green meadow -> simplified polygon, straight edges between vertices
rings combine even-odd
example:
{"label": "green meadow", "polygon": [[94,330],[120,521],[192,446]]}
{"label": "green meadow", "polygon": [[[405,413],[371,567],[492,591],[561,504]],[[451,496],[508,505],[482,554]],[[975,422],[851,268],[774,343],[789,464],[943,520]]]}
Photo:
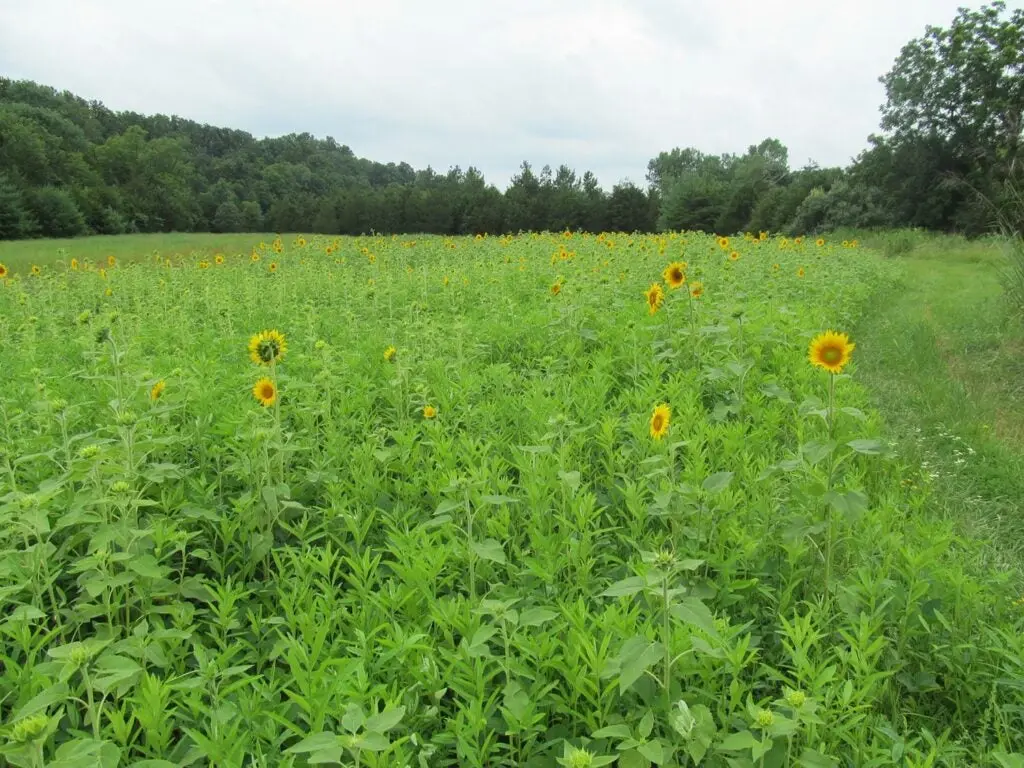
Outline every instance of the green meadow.
{"label": "green meadow", "polygon": [[[1001,244],[901,233],[720,239],[684,231],[662,234],[380,237],[153,235],[0,243],[0,584],[0,756],[15,766],[600,766],[1024,766],[1024,606],[1021,602],[1024,479],[1024,331],[1001,293]],[[853,352],[830,370],[812,363],[811,342],[829,330],[848,334]]]}

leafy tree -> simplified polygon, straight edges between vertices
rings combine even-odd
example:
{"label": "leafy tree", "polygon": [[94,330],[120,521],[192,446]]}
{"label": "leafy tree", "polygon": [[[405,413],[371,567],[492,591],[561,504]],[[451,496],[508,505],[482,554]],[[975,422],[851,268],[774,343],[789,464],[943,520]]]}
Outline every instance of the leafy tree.
{"label": "leafy tree", "polygon": [[245,224],[242,212],[236,204],[232,201],[228,200],[219,205],[214,215],[212,224],[214,232],[240,232],[244,230]]}
{"label": "leafy tree", "polygon": [[47,237],[73,237],[83,234],[87,231],[85,220],[70,194],[66,191],[55,187],[41,187],[32,189],[27,199],[34,219],[39,223],[40,232]]}
{"label": "leafy tree", "polygon": [[247,200],[242,203],[240,207],[243,225],[243,231],[252,232],[259,232],[263,230],[263,214],[261,209],[259,203],[252,200]]}
{"label": "leafy tree", "polygon": [[38,228],[38,224],[34,220],[25,206],[21,190],[4,174],[0,173],[0,239],[19,239],[32,236]]}

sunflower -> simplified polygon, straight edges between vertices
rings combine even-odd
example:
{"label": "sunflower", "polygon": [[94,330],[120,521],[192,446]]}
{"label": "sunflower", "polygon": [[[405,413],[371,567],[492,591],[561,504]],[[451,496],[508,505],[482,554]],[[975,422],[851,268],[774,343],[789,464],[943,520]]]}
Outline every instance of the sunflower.
{"label": "sunflower", "polygon": [[198,265],[200,269],[208,269],[210,266],[210,262],[207,260],[201,260]]}
{"label": "sunflower", "polygon": [[562,283],[559,281],[557,281],[551,285],[550,290],[552,296],[557,296],[560,294],[562,287]]}
{"label": "sunflower", "polygon": [[221,254],[216,254],[214,258],[215,263],[219,265],[223,264],[225,260],[223,255]]}
{"label": "sunflower", "polygon": [[423,408],[423,417],[426,419],[431,419],[435,418],[437,414],[437,410],[434,406],[430,405],[425,405]]}
{"label": "sunflower", "polygon": [[718,238],[717,243],[721,249],[726,250],[729,248],[729,238],[724,236]]}
{"label": "sunflower", "polygon": [[5,264],[0,263],[0,279],[4,279],[8,277],[9,273],[8,269]]}
{"label": "sunflower", "polygon": [[271,262],[268,267],[269,271],[269,272],[273,273],[277,271],[279,265],[275,262]]}
{"label": "sunflower", "polygon": [[385,349],[383,354],[385,361],[389,362],[393,362],[396,360],[397,352],[396,348],[392,344]]}
{"label": "sunflower", "polygon": [[166,388],[166,384],[164,380],[158,380],[152,387],[150,391],[150,399],[155,402],[162,394]]}
{"label": "sunflower", "polygon": [[110,267],[114,267],[117,263],[117,258],[112,254],[107,256],[107,265]]}
{"label": "sunflower", "polygon": [[649,309],[651,315],[655,314],[660,307],[664,299],[664,292],[659,283],[653,283],[645,293]]}
{"label": "sunflower", "polygon": [[857,248],[858,246],[858,239],[854,239],[850,241],[849,247],[853,248]]}
{"label": "sunflower", "polygon": [[683,285],[686,281],[686,276],[685,271],[688,265],[684,262],[673,262],[666,267],[662,275],[665,282],[671,289],[677,289]]}
{"label": "sunflower", "polygon": [[735,262],[736,261],[740,260],[740,255],[738,251],[732,251],[729,256],[730,260]]}
{"label": "sunflower", "polygon": [[33,265],[30,271],[33,276],[39,276],[41,273],[41,268],[37,265]]}
{"label": "sunflower", "polygon": [[79,263],[77,259],[73,257],[70,261],[70,266],[71,270],[76,271],[79,269]]}
{"label": "sunflower", "polygon": [[767,239],[768,235],[769,234],[765,231],[760,231],[758,237],[758,241],[763,241]]}
{"label": "sunflower", "polygon": [[260,254],[255,251],[254,250],[251,254],[250,259],[252,263],[254,263],[259,262],[261,258]]}
{"label": "sunflower", "polygon": [[303,237],[299,237],[297,241],[298,247],[302,248],[306,246],[307,242],[305,238]]}
{"label": "sunflower", "polygon": [[276,401],[278,393],[275,383],[270,378],[264,377],[257,381],[252,390],[253,395],[262,406],[267,407],[271,405]]}
{"label": "sunflower", "polygon": [[774,271],[778,271],[780,269],[780,265],[778,263],[774,263],[772,266],[772,270]]}
{"label": "sunflower", "polygon": [[654,410],[650,419],[650,434],[653,439],[659,440],[667,434],[671,416],[671,408],[666,404],[660,404]]}
{"label": "sunflower", "polygon": [[694,298],[699,299],[703,295],[704,289],[703,284],[699,280],[690,284],[690,295]]}
{"label": "sunflower", "polygon": [[252,361],[258,365],[268,365],[273,362],[280,361],[287,352],[287,345],[284,335],[276,330],[265,330],[253,336],[250,340],[248,348]]}
{"label": "sunflower", "polygon": [[798,245],[802,244],[804,240],[804,236],[797,236],[794,240],[794,244]]}
{"label": "sunflower", "polygon": [[800,267],[797,272],[797,277],[802,278],[806,275],[804,267]]}
{"label": "sunflower", "polygon": [[829,330],[815,337],[810,344],[808,358],[812,365],[822,368],[833,374],[839,374],[850,360],[851,354],[856,345],[849,340],[847,334]]}
{"label": "sunflower", "polygon": [[825,245],[825,240],[822,238],[818,238],[816,241],[816,246],[821,247]]}

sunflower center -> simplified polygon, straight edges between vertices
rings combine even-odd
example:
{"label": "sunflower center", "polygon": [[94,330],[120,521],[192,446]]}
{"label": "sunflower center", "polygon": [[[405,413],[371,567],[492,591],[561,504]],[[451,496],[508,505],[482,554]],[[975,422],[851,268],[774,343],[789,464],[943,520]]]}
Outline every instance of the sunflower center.
{"label": "sunflower center", "polygon": [[268,363],[280,356],[280,345],[274,340],[264,340],[260,342],[258,350],[258,355],[263,362]]}
{"label": "sunflower center", "polygon": [[838,363],[842,357],[842,351],[836,347],[827,347],[822,352],[822,357],[823,361],[829,364],[833,364]]}
{"label": "sunflower center", "polygon": [[652,426],[655,431],[659,431],[662,429],[664,422],[664,418],[659,414],[655,415]]}

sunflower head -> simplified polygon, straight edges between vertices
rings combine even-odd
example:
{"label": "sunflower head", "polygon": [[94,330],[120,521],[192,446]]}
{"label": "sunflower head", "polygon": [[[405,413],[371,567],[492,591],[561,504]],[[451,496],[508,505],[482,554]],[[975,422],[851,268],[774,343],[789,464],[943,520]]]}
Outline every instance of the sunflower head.
{"label": "sunflower head", "polygon": [[41,268],[37,265],[32,265],[30,272],[33,276],[39,276],[41,273]]}
{"label": "sunflower head", "polygon": [[557,281],[550,286],[550,291],[553,296],[556,296],[560,294],[562,287],[561,281]]}
{"label": "sunflower head", "polygon": [[763,241],[767,239],[768,235],[769,234],[765,231],[760,231],[758,237],[758,241]]}
{"label": "sunflower head", "polygon": [[163,380],[158,380],[152,387],[150,391],[150,399],[155,402],[163,393],[166,387],[166,382]]}
{"label": "sunflower head", "polygon": [[718,238],[717,242],[719,246],[722,250],[728,250],[730,242],[728,237],[723,236]]}
{"label": "sunflower head", "polygon": [[277,388],[273,380],[267,377],[263,377],[257,381],[252,390],[253,396],[262,406],[267,407],[274,404],[277,398],[278,394]]}
{"label": "sunflower head", "polygon": [[800,267],[797,272],[797,276],[800,278],[804,277],[806,273],[804,268]]}
{"label": "sunflower head", "polygon": [[825,240],[822,238],[818,238],[816,241],[816,246],[821,247],[825,245]]}
{"label": "sunflower head", "polygon": [[117,263],[117,258],[112,254],[107,256],[107,265],[110,267],[114,267]]}
{"label": "sunflower head", "polygon": [[662,439],[668,431],[671,414],[671,408],[666,404],[661,404],[656,406],[651,416],[649,425],[651,437],[656,440]]}
{"label": "sunflower head", "polygon": [[666,267],[662,275],[665,282],[671,289],[677,289],[683,285],[686,281],[686,271],[687,266],[685,262],[673,262]]}
{"label": "sunflower head", "polygon": [[664,300],[664,292],[659,283],[653,283],[645,293],[646,298],[649,309],[651,316],[657,312]]}
{"label": "sunflower head", "polygon": [[73,257],[70,261],[70,266],[71,270],[76,271],[79,269],[79,263],[77,259]]}
{"label": "sunflower head", "polygon": [[815,337],[810,344],[808,358],[812,365],[819,367],[833,374],[839,374],[850,360],[852,352],[856,345],[849,340],[847,334],[829,330]]}
{"label": "sunflower head", "polygon": [[5,264],[0,263],[0,279],[4,279],[8,277],[9,273],[8,269]]}
{"label": "sunflower head", "polygon": [[305,238],[303,237],[299,237],[297,241],[297,243],[298,247],[302,248],[306,246],[307,242]]}
{"label": "sunflower head", "polygon": [[216,254],[214,258],[215,263],[219,265],[223,264],[225,260],[223,255],[221,254]]}
{"label": "sunflower head", "polygon": [[278,266],[277,262],[271,262],[268,267],[269,271],[269,272],[273,273],[277,271],[278,270]]}
{"label": "sunflower head", "polygon": [[434,419],[437,415],[437,410],[434,406],[430,405],[425,405],[423,408],[423,417],[426,419]]}
{"label": "sunflower head", "polygon": [[269,365],[275,362],[279,362],[287,352],[287,345],[284,335],[276,330],[265,330],[251,337],[248,348],[252,361],[259,365]]}
{"label": "sunflower head", "polygon": [[703,295],[704,289],[704,285],[699,281],[697,281],[690,284],[690,294],[692,298],[699,299]]}
{"label": "sunflower head", "polygon": [[736,261],[740,260],[740,255],[738,251],[732,251],[729,256],[730,260],[735,262]]}
{"label": "sunflower head", "polygon": [[253,263],[260,261],[260,254],[255,251],[254,250],[251,254],[250,258]]}
{"label": "sunflower head", "polygon": [[385,349],[383,354],[385,361],[390,362],[394,362],[397,357],[397,350],[392,344]]}

